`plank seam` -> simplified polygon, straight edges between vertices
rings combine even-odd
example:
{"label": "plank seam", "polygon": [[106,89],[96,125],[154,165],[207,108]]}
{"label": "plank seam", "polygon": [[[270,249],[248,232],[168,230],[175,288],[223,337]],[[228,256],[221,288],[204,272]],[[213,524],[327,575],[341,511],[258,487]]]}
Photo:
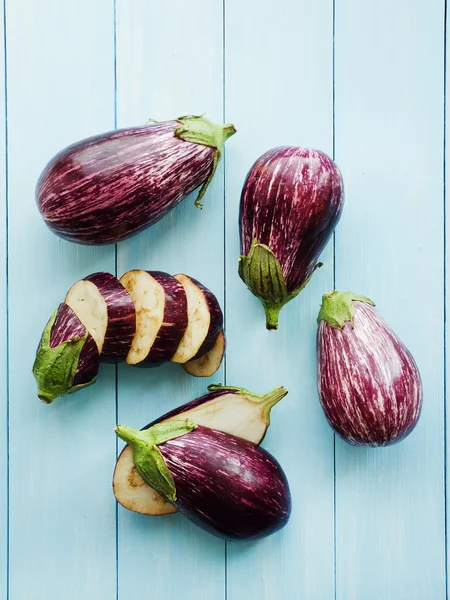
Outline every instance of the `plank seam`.
{"label": "plank seam", "polygon": [[5,299],[5,308],[6,330],[5,342],[6,356],[6,369],[5,376],[6,392],[5,396],[6,402],[6,485],[6,530],[5,534],[6,540],[6,562],[5,566],[6,570],[6,579],[5,583],[6,591],[6,600],[10,598],[10,564],[9,559],[10,537],[10,460],[9,452],[10,447],[10,425],[9,421],[10,413],[9,380],[9,268],[9,258],[8,254],[9,244],[9,178],[8,133],[8,105],[7,82],[7,1],[3,0],[3,28],[4,72],[4,111],[5,135],[5,248],[5,276],[6,280]]}
{"label": "plank seam", "polygon": [[444,256],[444,306],[443,310],[444,324],[443,338],[444,338],[443,359],[444,363],[443,374],[444,408],[443,406],[444,430],[444,508],[445,530],[444,536],[445,562],[445,582],[446,580],[445,594],[446,600],[449,598],[448,565],[448,526],[449,528],[447,509],[448,498],[447,487],[447,477],[448,475],[447,462],[447,363],[446,334],[447,300],[447,286],[446,282],[447,268],[447,239],[446,232],[447,216],[446,193],[446,157],[447,147],[446,138],[447,80],[447,0],[444,0],[444,5],[443,60],[443,226]]}
{"label": "plank seam", "polygon": [[[333,434],[333,577],[334,599],[337,600],[337,520],[336,516],[337,508],[336,449],[336,434]],[[336,160],[336,109],[335,70],[336,28],[336,0],[332,0],[332,154],[333,160]],[[333,289],[336,289],[336,233],[333,232],[332,244],[333,250]]]}
{"label": "plank seam", "polygon": [[[224,257],[223,261],[224,285],[224,326],[225,336],[227,333],[227,246],[226,241],[227,237],[226,216],[226,149],[223,158],[223,216],[224,220],[223,239]],[[226,123],[226,31],[226,0],[222,0],[222,115],[223,123]],[[228,600],[228,545],[226,540],[224,543],[224,599]],[[225,351],[224,358],[224,384],[227,385],[227,354]]]}
{"label": "plank seam", "polygon": [[[117,67],[117,0],[113,0],[113,99],[113,111],[114,129],[117,129]],[[115,505],[115,567],[116,571],[115,576],[116,596],[116,600],[119,600],[119,510],[118,503],[116,500]],[[118,415],[119,410],[118,405],[118,366],[116,363],[114,372],[115,374],[115,420],[116,424],[119,422]],[[118,246],[116,242],[114,246],[114,273],[117,278],[118,271]],[[115,438],[115,456],[117,461],[119,448],[117,435]]]}

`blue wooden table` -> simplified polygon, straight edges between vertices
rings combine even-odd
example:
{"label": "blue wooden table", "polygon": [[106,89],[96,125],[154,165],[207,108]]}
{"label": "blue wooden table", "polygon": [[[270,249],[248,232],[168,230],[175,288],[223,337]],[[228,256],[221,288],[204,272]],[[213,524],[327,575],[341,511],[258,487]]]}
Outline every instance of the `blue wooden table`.
{"label": "blue wooden table", "polygon": [[[446,527],[448,442],[445,403],[446,208],[445,8],[443,0],[296,0],[164,0],[3,0],[0,12],[0,102],[0,599],[4,600],[128,600],[132,598],[212,600],[445,600],[448,560]],[[285,384],[291,393],[273,411],[273,423],[263,445],[280,460],[289,478],[293,497],[292,520],[282,532],[256,543],[222,543],[178,515],[151,519],[117,507],[110,487],[116,455],[122,446],[113,433],[116,421],[138,428],[172,407],[200,395],[212,381],[243,386],[260,393]],[[40,334],[49,316],[75,280],[100,269],[121,275],[132,267],[190,273],[216,292],[226,312],[227,354],[222,369],[208,381],[190,377],[174,364],[149,371],[103,365],[96,385],[47,406],[39,402],[31,369]],[[88,248],[65,242],[50,233],[39,216],[34,201],[34,185],[47,160],[70,142],[114,128],[206,111],[212,120],[234,122],[239,132],[227,144],[226,155],[199,212],[190,197],[154,227],[114,247]],[[318,148],[334,156],[344,175],[347,202],[335,237],[321,257],[325,264],[300,296],[282,311],[279,332],[266,332],[262,308],[238,278],[238,202],[243,181],[252,162],[268,148],[284,144]],[[353,448],[333,436],[320,407],[316,389],[315,322],[322,294],[334,287],[368,295],[411,350],[422,372],[425,404],[418,428],[402,444],[384,449]]]}

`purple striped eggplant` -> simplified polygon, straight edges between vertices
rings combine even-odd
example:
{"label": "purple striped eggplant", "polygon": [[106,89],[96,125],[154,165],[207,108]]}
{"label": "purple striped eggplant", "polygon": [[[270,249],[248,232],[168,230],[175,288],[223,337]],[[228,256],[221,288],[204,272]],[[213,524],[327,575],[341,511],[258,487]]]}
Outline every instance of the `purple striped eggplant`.
{"label": "purple striped eggplant", "polygon": [[422,403],[422,385],[419,370],[412,356],[403,343],[382,318],[370,299],[348,292],[333,291],[324,295],[318,318],[317,355],[318,369],[318,388],[322,407],[331,426],[343,439],[354,445],[385,446],[403,440],[414,428],[420,415]]}
{"label": "purple striped eggplant", "polygon": [[96,342],[70,307],[62,302],[54,313],[48,322],[42,336],[36,355],[33,367],[33,373],[38,386],[38,395],[41,400],[48,404],[60,395],[74,392],[95,382],[99,367],[99,355]]}
{"label": "purple striped eggplant", "polygon": [[[213,335],[223,322],[222,312],[214,295],[198,282],[185,275],[172,276],[158,271],[133,270],[124,274],[120,280],[108,273],[95,273],[75,283],[66,295],[65,302],[78,325],[73,334],[59,318],[56,324],[49,322],[42,336],[38,354],[36,379],[41,390],[41,380],[47,385],[54,380],[52,402],[56,396],[80,389],[78,383],[74,384],[72,366],[78,364],[79,352],[85,342],[90,349],[93,340],[100,361],[117,363],[124,360],[129,364],[144,367],[154,367],[168,361],[182,364],[191,361],[185,371],[193,376],[209,377],[219,369],[225,350],[225,338],[222,330],[218,332],[214,341]],[[49,345],[49,336],[52,325],[52,335],[63,341],[68,337],[73,343],[64,345],[64,351],[55,351]],[[61,334],[55,330],[61,326]]]}
{"label": "purple striped eggplant", "polygon": [[[261,443],[270,424],[271,409],[288,393],[285,387],[279,387],[264,395],[260,396],[241,388],[212,385],[208,387],[209,393],[178,407],[155,420],[143,429],[147,429],[158,423],[182,419],[190,419],[200,425],[235,435],[257,444]],[[142,480],[134,464],[132,448],[127,445],[122,451],[116,463],[113,480],[113,490],[117,501],[127,509],[148,515],[157,516],[176,512],[176,508]]]}
{"label": "purple striped eggplant", "polygon": [[98,272],[90,275],[74,284],[67,294],[64,302],[69,305],[92,334],[97,343],[101,362],[114,363],[122,362],[127,357],[136,329],[136,319],[135,306],[131,296],[115,276],[105,272]]}
{"label": "purple striped eggplant", "polygon": [[226,540],[251,540],[268,536],[282,528],[289,520],[291,509],[291,499],[288,481],[279,463],[266,451],[257,445],[236,436],[196,424],[187,420],[159,423],[143,431],[138,431],[122,425],[116,427],[117,435],[132,446],[134,465],[144,481],[166,498],[186,517],[208,532]]}
{"label": "purple striped eggplant", "polygon": [[77,142],[58,153],[46,166],[37,183],[36,199],[39,210],[48,227],[59,236],[73,242],[93,245],[114,243],[129,237],[157,222],[189,194],[201,186],[195,204],[201,208],[200,201],[213,177],[226,140],[237,131],[232,124],[216,125],[204,117],[186,116],[176,120],[113,131]]}
{"label": "purple striped eggplant", "polygon": [[242,191],[240,205],[240,229],[241,255],[239,261],[239,275],[249,289],[263,304],[266,315],[266,327],[270,330],[277,329],[279,312],[284,305],[297,296],[307,284],[314,271],[321,263],[316,262],[340,219],[344,200],[343,182],[338,166],[322,151],[286,146],[270,150],[257,159],[248,174]]}

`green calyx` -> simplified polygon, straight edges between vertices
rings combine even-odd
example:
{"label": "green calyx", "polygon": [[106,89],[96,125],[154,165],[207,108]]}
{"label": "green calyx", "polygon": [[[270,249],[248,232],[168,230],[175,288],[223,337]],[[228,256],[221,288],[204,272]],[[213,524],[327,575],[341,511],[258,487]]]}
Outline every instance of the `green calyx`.
{"label": "green calyx", "polygon": [[[289,294],[286,283],[280,264],[271,249],[264,244],[259,243],[255,238],[247,256],[240,256],[238,268],[239,275],[249,289],[263,304],[266,315],[266,329],[275,331],[278,327],[279,313],[283,306],[292,300],[303,290],[310,280],[312,273],[300,287]],[[323,264],[319,262],[315,267],[313,272]]]}
{"label": "green calyx", "polygon": [[147,429],[139,431],[120,424],[116,426],[116,434],[132,448],[135,467],[145,482],[171,502],[176,502],[176,490],[174,481],[171,473],[167,466],[163,457],[157,446],[167,441],[184,435],[197,428],[196,424],[187,419],[183,421],[169,421],[157,424]]}
{"label": "green calyx", "polygon": [[323,320],[327,322],[331,326],[337,328],[343,328],[346,321],[353,323],[355,312],[354,301],[363,302],[375,306],[374,302],[367,297],[355,294],[351,292],[342,292],[336,290],[323,294],[321,307],[318,316],[318,323]]}
{"label": "green calyx", "polygon": [[213,178],[224,149],[224,145],[228,138],[236,133],[235,125],[229,124],[219,125],[202,116],[189,115],[180,117],[176,120],[181,124],[174,129],[174,134],[181,139],[193,143],[209,146],[215,149],[212,169],[208,178],[202,186],[195,202],[195,207],[202,208],[201,201],[210,183]]}
{"label": "green calyx", "polygon": [[73,381],[78,365],[80,355],[88,336],[87,331],[84,337],[75,336],[73,339],[65,341],[54,348],[50,347],[50,339],[51,331],[57,315],[56,309],[47,324],[43,333],[33,366],[32,371],[38,386],[38,396],[45,403],[50,404],[59,396],[74,392],[95,382],[95,379],[85,384],[73,386]]}

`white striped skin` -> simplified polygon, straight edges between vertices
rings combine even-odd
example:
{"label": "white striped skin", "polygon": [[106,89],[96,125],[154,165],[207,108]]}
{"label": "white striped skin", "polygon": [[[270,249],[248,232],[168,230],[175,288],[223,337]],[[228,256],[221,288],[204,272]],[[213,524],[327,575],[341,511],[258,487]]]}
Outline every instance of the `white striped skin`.
{"label": "white striped skin", "polygon": [[184,141],[174,135],[174,129],[181,124],[177,121],[168,121],[161,123],[113,131],[78,142],[64,149],[49,162],[40,177],[36,189],[36,198],[39,210],[47,225],[54,233],[67,240],[84,244],[107,244],[117,242],[137,233],[158,221],[190,193],[205,182],[211,172],[215,149],[208,146]]}
{"label": "white striped skin", "polygon": [[269,247],[279,262],[289,293],[293,292],[306,282],[313,272],[319,256],[327,243],[340,218],[344,202],[344,189],[341,174],[337,166],[326,154],[317,150],[286,146],[271,149],[258,158],[249,171],[241,194],[239,219],[240,227],[241,255],[247,256],[254,240]]}
{"label": "white striped skin", "polygon": [[418,368],[412,356],[403,343],[382,318],[375,308],[364,302],[354,301],[355,312],[353,326],[348,320],[342,329],[333,327],[323,320],[319,323],[317,341],[318,387],[322,407],[332,428],[349,443],[356,445],[384,446],[395,443],[405,438],[416,425],[422,407],[422,384]]}

